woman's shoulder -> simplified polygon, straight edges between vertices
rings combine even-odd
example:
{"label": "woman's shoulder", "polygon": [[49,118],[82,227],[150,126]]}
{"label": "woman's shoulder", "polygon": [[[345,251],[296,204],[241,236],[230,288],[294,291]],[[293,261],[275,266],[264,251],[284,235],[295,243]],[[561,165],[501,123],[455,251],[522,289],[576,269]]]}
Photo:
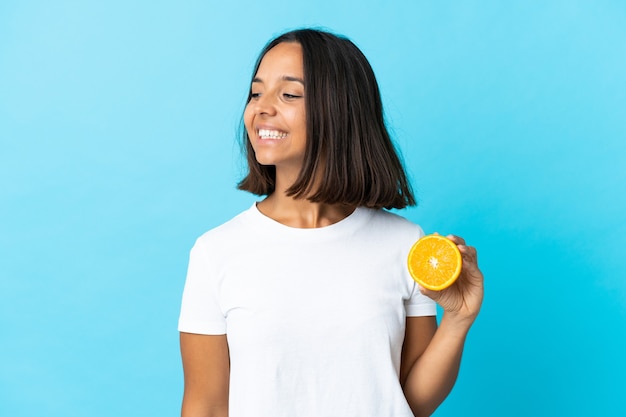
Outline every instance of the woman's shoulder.
{"label": "woman's shoulder", "polygon": [[372,219],[378,222],[386,224],[393,226],[411,228],[421,228],[418,224],[401,214],[383,209],[364,209],[371,212]]}
{"label": "woman's shoulder", "polygon": [[235,240],[240,235],[245,234],[252,217],[253,217],[253,206],[237,214],[233,217],[225,222],[214,227],[205,232],[198,237],[197,242],[200,242],[204,244],[209,244],[213,242],[221,242]]}
{"label": "woman's shoulder", "polygon": [[407,218],[400,214],[383,209],[364,209],[370,211],[370,218],[369,225],[375,230],[379,230],[386,235],[406,236],[407,238],[412,239],[418,238],[424,235],[424,232],[420,225]]}

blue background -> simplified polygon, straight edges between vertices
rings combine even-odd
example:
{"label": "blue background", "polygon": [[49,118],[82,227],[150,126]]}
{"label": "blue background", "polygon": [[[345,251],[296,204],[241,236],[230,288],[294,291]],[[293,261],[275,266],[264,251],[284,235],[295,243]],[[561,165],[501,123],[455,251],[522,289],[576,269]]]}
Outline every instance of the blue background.
{"label": "blue background", "polygon": [[0,414],[26,416],[169,416],[178,414],[183,384],[176,326],[188,252],[198,235],[251,205],[255,198],[234,188],[243,171],[236,134],[254,60],[266,40],[284,30],[306,25],[322,26],[350,36],[369,58],[379,79],[389,121],[419,195],[420,206],[402,213],[432,232],[460,234],[477,247],[486,279],[486,298],[481,314],[469,336],[458,384],[436,416],[622,416],[626,409],[626,282],[625,278],[626,192],[626,4],[621,1],[441,1],[313,1],[301,4],[291,1],[1,1],[0,12]]}

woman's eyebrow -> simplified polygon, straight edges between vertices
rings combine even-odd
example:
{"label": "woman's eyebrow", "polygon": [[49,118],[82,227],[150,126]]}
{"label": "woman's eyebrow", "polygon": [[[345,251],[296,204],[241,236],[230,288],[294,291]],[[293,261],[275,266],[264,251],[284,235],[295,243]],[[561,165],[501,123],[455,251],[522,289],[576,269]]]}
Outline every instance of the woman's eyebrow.
{"label": "woman's eyebrow", "polygon": [[[300,78],[291,76],[283,76],[279,79],[282,81],[294,82],[298,82],[304,85],[304,80]],[[254,77],[256,78],[253,78],[252,83],[263,83],[262,79],[258,77]]]}

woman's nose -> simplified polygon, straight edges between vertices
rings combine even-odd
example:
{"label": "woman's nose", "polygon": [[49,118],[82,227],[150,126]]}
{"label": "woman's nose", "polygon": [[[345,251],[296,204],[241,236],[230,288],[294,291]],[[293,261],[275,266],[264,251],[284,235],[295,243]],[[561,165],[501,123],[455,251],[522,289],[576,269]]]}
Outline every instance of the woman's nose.
{"label": "woman's nose", "polygon": [[276,115],[276,105],[275,101],[270,94],[263,94],[258,97],[255,101],[255,105],[254,109],[257,114]]}

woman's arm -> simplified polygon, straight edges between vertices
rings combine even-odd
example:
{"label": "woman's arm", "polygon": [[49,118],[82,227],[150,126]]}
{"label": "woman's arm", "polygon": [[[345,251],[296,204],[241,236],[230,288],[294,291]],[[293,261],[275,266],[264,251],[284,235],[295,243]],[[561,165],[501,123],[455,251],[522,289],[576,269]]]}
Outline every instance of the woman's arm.
{"label": "woman's arm", "polygon": [[226,335],[202,335],[180,332],[180,343],[184,374],[184,392],[181,415],[183,417],[228,417],[229,378],[230,369],[229,360],[229,355]]}
{"label": "woman's arm", "polygon": [[435,316],[425,316],[421,317],[407,317],[406,322],[406,326],[404,342],[402,349],[400,376],[401,385],[404,387],[407,377],[413,366],[426,349],[432,340],[437,329],[437,322]]}
{"label": "woman's arm", "polygon": [[476,249],[466,245],[463,239],[453,236],[447,236],[457,244],[463,258],[463,268],[460,276],[453,286],[438,292],[421,289],[422,293],[433,299],[443,308],[444,312],[439,328],[433,323],[434,317],[429,321],[424,318],[408,318],[402,359],[401,378],[406,398],[415,416],[430,416],[452,390],[458,374],[465,340],[469,330],[479,312],[483,297],[483,276],[478,267]]}

